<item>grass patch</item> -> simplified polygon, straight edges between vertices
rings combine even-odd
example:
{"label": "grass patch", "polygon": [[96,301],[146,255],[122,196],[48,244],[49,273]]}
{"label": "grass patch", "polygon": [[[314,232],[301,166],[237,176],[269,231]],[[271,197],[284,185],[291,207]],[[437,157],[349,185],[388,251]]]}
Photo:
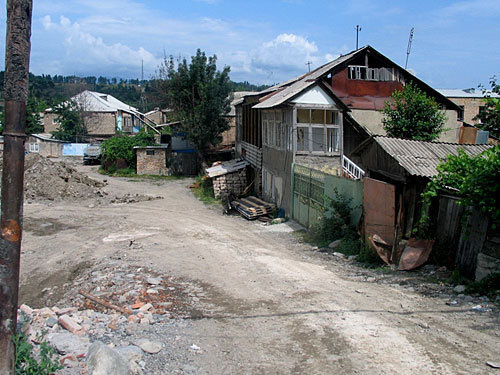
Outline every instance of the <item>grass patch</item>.
{"label": "grass patch", "polygon": [[[100,174],[105,175],[112,177],[122,177],[142,179],[161,180],[178,180],[186,178],[185,176],[174,176],[152,175],[146,174],[138,175],[133,168],[125,168],[117,170],[110,168],[107,172],[102,166],[98,171]],[[130,182],[135,181],[133,180],[129,180]]]}
{"label": "grass patch", "polygon": [[193,185],[192,191],[195,196],[200,200],[206,204],[219,204],[221,203],[220,199],[216,199],[214,195],[213,186],[211,179],[206,176],[197,176]]}

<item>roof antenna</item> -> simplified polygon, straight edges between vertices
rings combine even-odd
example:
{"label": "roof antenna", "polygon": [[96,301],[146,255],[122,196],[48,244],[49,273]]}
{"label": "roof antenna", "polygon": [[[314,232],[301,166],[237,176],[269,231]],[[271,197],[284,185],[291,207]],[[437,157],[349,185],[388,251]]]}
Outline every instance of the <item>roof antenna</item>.
{"label": "roof antenna", "polygon": [[307,61],[305,65],[309,66],[308,67],[309,73],[311,70],[310,69],[312,62],[311,61]]}
{"label": "roof antenna", "polygon": [[355,27],[356,31],[356,50],[358,49],[359,33],[362,29],[360,25],[356,25]]}
{"label": "roof antenna", "polygon": [[406,57],[405,70],[407,70],[408,60],[410,54],[412,41],[413,39],[414,31],[414,27],[412,27],[410,32],[408,44],[407,49]]}

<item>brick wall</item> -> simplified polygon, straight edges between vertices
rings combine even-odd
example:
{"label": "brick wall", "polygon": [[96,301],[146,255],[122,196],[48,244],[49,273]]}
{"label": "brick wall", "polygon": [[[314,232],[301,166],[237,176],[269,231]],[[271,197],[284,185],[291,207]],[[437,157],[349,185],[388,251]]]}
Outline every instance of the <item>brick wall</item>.
{"label": "brick wall", "polygon": [[136,149],[137,157],[137,165],[136,170],[139,175],[143,174],[160,175],[168,175],[166,163],[166,149]]}
{"label": "brick wall", "polygon": [[222,195],[232,193],[236,196],[240,195],[246,187],[247,183],[246,174],[246,169],[244,168],[236,172],[212,178],[213,180],[214,194],[217,199]]}

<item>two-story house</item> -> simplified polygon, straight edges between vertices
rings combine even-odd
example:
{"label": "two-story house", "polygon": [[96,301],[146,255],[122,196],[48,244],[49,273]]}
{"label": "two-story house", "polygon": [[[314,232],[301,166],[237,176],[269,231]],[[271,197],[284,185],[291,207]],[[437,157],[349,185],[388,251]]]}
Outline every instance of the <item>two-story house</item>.
{"label": "two-story house", "polygon": [[448,119],[439,141],[457,142],[459,129],[457,121],[457,105],[370,46],[366,46],[338,58],[308,73],[241,99],[236,106],[236,154],[248,160],[252,167],[257,190],[262,196],[288,211],[290,202],[291,166],[295,163],[323,170],[342,168],[343,158],[356,148],[361,142],[374,135],[385,135],[382,123],[382,108],[393,92],[411,81],[440,104]]}

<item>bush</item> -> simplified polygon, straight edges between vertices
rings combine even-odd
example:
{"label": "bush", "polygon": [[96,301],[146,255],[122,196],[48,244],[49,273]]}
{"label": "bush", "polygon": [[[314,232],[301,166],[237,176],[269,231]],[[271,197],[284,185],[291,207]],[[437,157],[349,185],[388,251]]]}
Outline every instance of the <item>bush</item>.
{"label": "bush", "polygon": [[350,220],[351,210],[350,204],[353,199],[347,199],[339,193],[336,188],[334,192],[335,196],[333,199],[326,197],[327,207],[321,218],[320,222],[311,229],[311,235],[312,239],[318,246],[322,247],[327,246],[330,242],[344,238],[357,239],[358,237],[355,228],[350,225]]}
{"label": "bush", "polygon": [[500,295],[500,272],[496,272],[487,276],[479,281],[470,283],[466,288],[465,293],[472,294],[485,295],[491,298]]}
{"label": "bush", "polygon": [[218,203],[221,201],[215,198],[214,193],[212,181],[208,176],[201,175],[197,176],[192,190],[194,195],[199,199],[205,203],[209,204]]}
{"label": "bush", "polygon": [[103,158],[103,165],[107,166],[106,170],[109,172],[115,164],[117,160],[122,159],[126,162],[129,167],[135,169],[136,163],[136,156],[134,147],[143,147],[153,145],[155,144],[154,137],[152,134],[146,133],[143,129],[139,133],[133,136],[129,136],[121,135],[110,138],[102,143],[101,147]]}
{"label": "bush", "polygon": [[[59,363],[53,347],[43,340],[43,336],[39,336],[38,339],[40,343],[40,353],[36,356],[33,351],[33,347],[22,333],[18,333],[13,338],[13,342],[16,348],[15,367],[15,371],[16,375],[26,374],[29,375],[48,375],[53,373],[62,367]],[[36,357],[40,357],[37,361]]]}

